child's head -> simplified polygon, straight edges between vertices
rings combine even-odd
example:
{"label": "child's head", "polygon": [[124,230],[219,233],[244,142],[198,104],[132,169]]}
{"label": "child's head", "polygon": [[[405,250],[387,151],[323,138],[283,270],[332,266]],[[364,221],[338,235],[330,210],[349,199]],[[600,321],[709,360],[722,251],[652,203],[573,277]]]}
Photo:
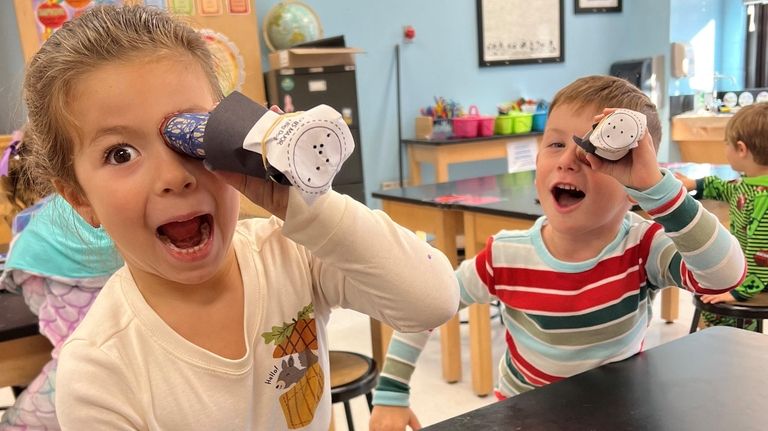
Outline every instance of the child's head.
{"label": "child's head", "polygon": [[40,182],[40,186],[52,191],[51,187],[54,180],[77,186],[72,163],[74,138],[78,131],[77,121],[69,114],[68,104],[71,100],[73,87],[84,75],[103,65],[142,59],[149,61],[153,59],[185,57],[200,66],[207,77],[212,91],[219,100],[222,96],[215,73],[211,55],[204,42],[192,28],[179,22],[157,8],[128,6],[124,7],[95,7],[76,19],[67,23],[50,37],[30,62],[24,82],[24,99],[28,110],[30,123],[27,132],[27,139],[33,141],[32,162],[30,167]]}
{"label": "child's head", "polygon": [[657,146],[660,138],[661,130],[658,114],[655,107],[648,97],[626,80],[607,76],[589,76],[577,80],[560,90],[553,99],[536,161],[536,184],[538,196],[544,212],[555,231],[565,233],[582,233],[590,235],[614,235],[630,204],[624,187],[612,177],[596,172],[578,160],[574,136],[582,136],[592,128],[594,116],[600,114],[604,108],[626,108],[641,112],[647,116],[648,132]]}
{"label": "child's head", "polygon": [[136,279],[161,279],[187,284],[204,282],[220,272],[223,263],[232,259],[231,241],[238,212],[238,194],[219,177],[206,169],[200,161],[181,156],[164,144],[158,129],[164,117],[176,112],[208,112],[221,97],[210,54],[200,36],[187,25],[152,7],[97,7],[70,22],[53,34],[31,61],[25,82],[25,99],[29,112],[28,130],[37,176],[52,183],[87,222],[104,227],[117,246]]}
{"label": "child's head", "polygon": [[653,140],[654,145],[657,150],[661,139],[661,127],[657,108],[651,101],[649,97],[628,81],[620,78],[602,75],[595,75],[578,79],[560,90],[555,96],[549,110],[553,110],[560,105],[569,105],[572,110],[591,110],[596,115],[606,108],[625,108],[646,114],[648,131]]}
{"label": "child's head", "polygon": [[768,103],[758,103],[741,108],[727,123],[725,132],[726,144],[732,148],[737,148],[740,141],[752,156],[752,162],[761,166],[768,166]]}

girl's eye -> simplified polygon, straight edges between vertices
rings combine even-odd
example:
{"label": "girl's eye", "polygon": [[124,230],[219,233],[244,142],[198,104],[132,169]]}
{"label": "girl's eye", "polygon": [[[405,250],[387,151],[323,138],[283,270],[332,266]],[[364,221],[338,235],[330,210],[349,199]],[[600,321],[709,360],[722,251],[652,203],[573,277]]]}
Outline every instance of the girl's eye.
{"label": "girl's eye", "polygon": [[105,153],[105,162],[109,164],[121,164],[126,163],[138,156],[138,151],[130,145],[124,144],[120,144],[115,146],[108,149]]}
{"label": "girl's eye", "polygon": [[557,148],[562,148],[566,145],[564,143],[558,142],[553,142],[548,145],[548,147]]}

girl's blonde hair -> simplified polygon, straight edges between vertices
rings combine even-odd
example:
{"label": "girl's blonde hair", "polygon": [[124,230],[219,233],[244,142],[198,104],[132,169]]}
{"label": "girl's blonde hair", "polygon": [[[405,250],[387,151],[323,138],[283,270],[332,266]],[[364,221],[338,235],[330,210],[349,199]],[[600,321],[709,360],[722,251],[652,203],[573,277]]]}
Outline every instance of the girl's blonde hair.
{"label": "girl's blonde hair", "polygon": [[16,214],[33,205],[43,197],[30,182],[31,176],[27,174],[28,150],[28,146],[23,144],[23,138],[9,143],[9,145],[4,151],[3,158],[7,158],[7,172],[2,172],[0,176],[0,182],[5,198],[10,205],[10,212],[4,215],[5,220],[9,226]]}
{"label": "girl's blonde hair", "polygon": [[29,117],[24,144],[29,146],[28,172],[43,196],[53,191],[53,182],[58,181],[82,193],[73,168],[74,141],[78,128],[68,109],[74,86],[79,78],[105,64],[160,57],[191,59],[200,66],[208,78],[213,95],[218,101],[223,97],[215,71],[213,59],[204,41],[193,28],[158,8],[142,6],[99,6],[91,9],[79,17],[67,23],[49,38],[31,60],[24,81],[24,97]]}

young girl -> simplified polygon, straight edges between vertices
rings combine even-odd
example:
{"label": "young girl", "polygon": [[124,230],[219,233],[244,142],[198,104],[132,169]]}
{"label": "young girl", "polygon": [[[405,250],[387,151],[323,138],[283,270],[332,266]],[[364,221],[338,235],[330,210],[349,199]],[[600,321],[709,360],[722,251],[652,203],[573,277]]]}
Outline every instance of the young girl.
{"label": "young girl", "polygon": [[[194,30],[154,7],[96,7],[62,27],[43,46],[30,63],[25,83],[25,99],[29,112],[29,133],[37,161],[34,177],[49,180],[89,224],[104,227],[127,263],[107,283],[84,320],[62,348],[56,385],[57,414],[63,429],[155,430],[210,429],[328,429],[330,418],[328,343],[325,330],[331,308],[341,306],[359,310],[401,330],[416,331],[433,327],[452,317],[458,306],[457,285],[447,258],[378,211],[372,211],[348,197],[330,191],[308,206],[294,189],[253,177],[210,172],[201,161],[180,155],[165,145],[157,126],[172,112],[208,112],[222,97],[208,49]],[[238,190],[276,217],[238,222]]]}
{"label": "young girl", "polygon": [[14,236],[0,283],[0,288],[23,295],[32,312],[39,316],[40,332],[53,344],[52,358],[44,367],[42,371],[19,396],[0,421],[0,430],[59,430],[54,407],[54,386],[59,351],[65,340],[82,320],[99,291],[109,277],[123,264],[107,234],[86,224],[60,196],[52,195],[42,199],[31,187],[24,169],[28,150],[21,139],[10,145],[3,159],[7,161],[7,172],[1,172],[3,189],[14,209],[12,223]]}

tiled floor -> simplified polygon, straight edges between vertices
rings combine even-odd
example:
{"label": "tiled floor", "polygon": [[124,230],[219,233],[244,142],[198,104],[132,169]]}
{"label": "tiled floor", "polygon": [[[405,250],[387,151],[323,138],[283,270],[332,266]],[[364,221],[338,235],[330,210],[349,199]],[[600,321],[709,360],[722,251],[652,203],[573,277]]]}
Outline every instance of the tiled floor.
{"label": "tiled floor", "polygon": [[[434,423],[483,406],[495,401],[493,395],[481,398],[474,395],[470,388],[469,369],[468,333],[466,325],[462,325],[462,354],[464,378],[459,383],[447,384],[441,380],[439,337],[433,336],[430,340],[420,359],[412,380],[412,406],[423,426]],[[337,350],[348,350],[370,355],[371,349],[368,317],[353,311],[340,309],[333,312],[329,332],[331,348]],[[650,348],[687,334],[693,311],[690,296],[687,292],[681,292],[680,317],[674,324],[666,324],[658,317],[660,301],[658,297],[654,309],[655,317],[648,332],[645,345]],[[356,430],[367,430],[369,415],[363,396],[351,401]],[[503,331],[499,322],[495,319],[493,324],[492,344],[498,347],[493,350],[495,366],[501,354],[503,346]],[[342,406],[337,404],[334,408],[336,430],[347,430]],[[12,401],[10,388],[0,388],[0,405],[9,405]]]}

